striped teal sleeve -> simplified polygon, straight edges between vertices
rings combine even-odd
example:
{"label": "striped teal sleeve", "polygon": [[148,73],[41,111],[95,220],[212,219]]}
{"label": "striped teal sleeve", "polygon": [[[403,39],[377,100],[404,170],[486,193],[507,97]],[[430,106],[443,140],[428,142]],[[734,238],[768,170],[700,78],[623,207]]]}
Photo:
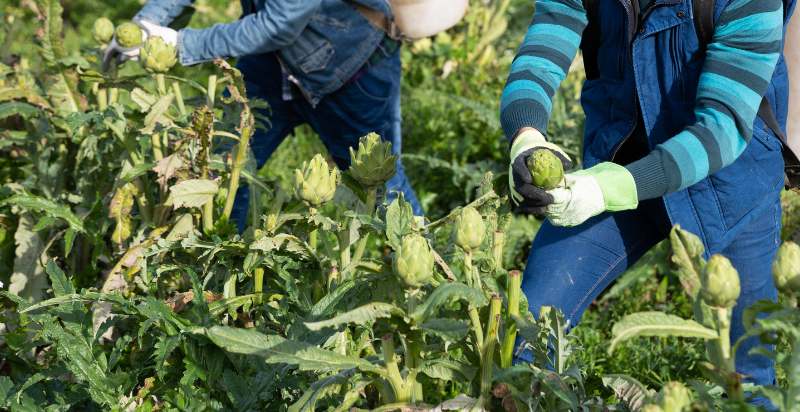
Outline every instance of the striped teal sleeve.
{"label": "striped teal sleeve", "polygon": [[582,34],[587,22],[586,14],[581,0],[537,0],[534,21],[530,26],[516,57],[511,66],[511,71],[501,98],[501,122],[506,136],[511,140],[523,127],[533,127],[545,134],[551,112],[553,95],[565,77],[579,46]]}
{"label": "striped teal sleeve", "polygon": [[636,182],[640,200],[654,198],[689,187],[732,163],[743,153],[753,135],[753,126],[762,97],[767,91],[781,51],[783,31],[783,0],[731,0],[718,19],[713,39],[707,50],[706,60],[699,82],[695,110],[696,122],[655,149],[646,157],[627,166]]}

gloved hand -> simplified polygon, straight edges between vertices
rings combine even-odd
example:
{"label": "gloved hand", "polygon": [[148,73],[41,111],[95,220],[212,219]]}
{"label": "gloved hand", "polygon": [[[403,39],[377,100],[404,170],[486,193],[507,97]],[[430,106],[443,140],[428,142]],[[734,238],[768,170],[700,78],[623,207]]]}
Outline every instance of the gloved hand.
{"label": "gloved hand", "polygon": [[[105,71],[108,67],[112,60],[117,59],[119,63],[130,60],[137,61],[140,53],[140,47],[125,48],[120,46],[115,36],[110,43],[104,52],[103,65]],[[154,23],[149,22],[145,20],[139,20],[134,22],[142,28],[142,44],[151,36],[161,37],[164,42],[173,46],[177,46],[178,40],[178,32],[168,27],[160,26]]]}
{"label": "gloved hand", "polygon": [[543,215],[547,206],[553,202],[553,197],[544,190],[533,185],[531,173],[525,160],[537,150],[548,150],[552,152],[561,160],[566,171],[574,166],[568,155],[557,145],[547,142],[542,134],[537,129],[525,129],[514,139],[510,152],[509,179],[509,185],[511,197],[511,202],[515,212],[522,214]]}
{"label": "gloved hand", "polygon": [[554,199],[553,203],[547,207],[546,215],[553,225],[570,227],[580,225],[590,218],[607,211],[613,212],[634,209],[638,206],[637,190],[634,179],[630,172],[624,167],[613,163],[605,162],[588,169],[565,175],[566,187],[554,189],[548,192]]}

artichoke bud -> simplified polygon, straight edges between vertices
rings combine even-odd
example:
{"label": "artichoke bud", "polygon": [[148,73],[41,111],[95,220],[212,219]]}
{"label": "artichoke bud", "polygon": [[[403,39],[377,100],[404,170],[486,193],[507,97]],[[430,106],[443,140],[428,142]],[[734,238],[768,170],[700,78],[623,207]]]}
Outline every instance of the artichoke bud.
{"label": "artichoke bud", "polygon": [[692,399],[692,395],[689,389],[681,383],[677,382],[669,382],[662,388],[661,401],[661,408],[666,412],[681,412],[685,408],[691,405]]}
{"label": "artichoke bud", "polygon": [[468,206],[463,209],[456,219],[455,228],[456,232],[455,237],[456,244],[465,251],[473,251],[479,248],[483,242],[486,230],[484,221],[480,213],[475,208]]}
{"label": "artichoke bud", "polygon": [[372,188],[382,185],[392,177],[396,171],[396,163],[397,157],[391,154],[391,144],[382,140],[378,134],[374,133],[370,133],[360,139],[357,152],[350,148],[351,162],[350,173],[363,187]]}
{"label": "artichoke bud", "polygon": [[434,261],[434,257],[427,240],[422,236],[418,234],[410,234],[402,238],[401,244],[395,252],[393,266],[396,275],[410,288],[418,288],[426,284],[433,277]]}
{"label": "artichoke bud", "polygon": [[777,288],[784,293],[800,293],[800,245],[793,242],[788,241],[779,248],[776,259],[773,264],[772,268],[774,281]]}
{"label": "artichoke bud", "polygon": [[322,155],[318,154],[309,162],[304,162],[302,170],[298,169],[295,170],[295,191],[298,197],[314,208],[319,206],[333,199],[339,179],[339,173],[338,169],[329,167],[325,159]]}
{"label": "artichoke bud", "polygon": [[278,227],[278,214],[276,213],[270,213],[266,216],[265,223],[265,229],[269,232],[274,232]]}
{"label": "artichoke bud", "polygon": [[105,17],[100,17],[94,22],[93,29],[92,33],[94,38],[99,44],[104,45],[110,42],[114,35],[115,28],[113,22],[109,19]]}
{"label": "artichoke bud", "polygon": [[701,291],[703,299],[711,306],[722,308],[730,308],[734,306],[740,294],[740,283],[738,273],[729,260],[723,256],[719,255],[714,255],[709,260],[707,264],[701,280],[702,286]]}
{"label": "artichoke bud", "polygon": [[145,41],[144,45],[140,50],[140,60],[143,67],[148,71],[156,73],[164,73],[170,70],[177,62],[177,52],[174,46],[165,42],[161,37],[151,36]]}
{"label": "artichoke bud", "polygon": [[141,28],[137,25],[131,22],[127,22],[118,26],[115,33],[117,42],[121,47],[128,48],[139,47],[142,43],[143,32]]}
{"label": "artichoke bud", "polygon": [[531,173],[532,180],[534,185],[545,190],[551,190],[557,187],[564,179],[564,169],[562,161],[551,151],[547,149],[535,150],[527,160],[527,165]]}

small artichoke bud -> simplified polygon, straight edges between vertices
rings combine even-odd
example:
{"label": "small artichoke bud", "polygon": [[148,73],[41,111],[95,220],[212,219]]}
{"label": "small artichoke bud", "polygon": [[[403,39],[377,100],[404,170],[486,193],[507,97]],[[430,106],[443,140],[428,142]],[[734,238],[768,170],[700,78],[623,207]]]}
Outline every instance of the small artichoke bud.
{"label": "small artichoke bud", "polygon": [[784,293],[792,293],[796,294],[800,293],[800,245],[793,242],[788,241],[779,248],[776,260],[774,262],[772,268],[774,281],[777,288]]}
{"label": "small artichoke bud", "polygon": [[105,17],[100,17],[94,22],[93,29],[92,33],[94,38],[99,44],[104,45],[109,43],[113,37],[115,28],[113,22],[109,19]]}
{"label": "small artichoke bud", "polygon": [[564,169],[562,161],[552,152],[546,149],[535,150],[532,155],[527,160],[527,164],[532,176],[532,180],[534,185],[545,190],[551,190],[557,187],[564,179]]}
{"label": "small artichoke bud", "polygon": [[410,288],[418,288],[425,285],[433,277],[434,261],[434,257],[427,240],[422,236],[418,234],[410,234],[403,237],[401,244],[395,252],[393,266],[396,275]]}
{"label": "small artichoke bud", "polygon": [[121,47],[128,48],[139,47],[142,43],[143,33],[140,27],[134,23],[130,22],[126,22],[118,26],[115,33],[117,42]]}
{"label": "small artichoke bud", "polygon": [[298,197],[313,207],[319,206],[333,199],[339,179],[339,173],[338,169],[329,167],[325,159],[322,155],[318,154],[309,162],[304,162],[302,170],[298,169],[295,170],[295,191]]}
{"label": "small artichoke bud", "polygon": [[371,133],[366,136],[361,138],[356,152],[350,147],[351,163],[349,171],[352,176],[363,186],[369,188],[374,188],[384,184],[387,181],[395,174],[397,157],[391,154],[391,144],[382,140],[376,133]]}
{"label": "small artichoke bud", "polygon": [[669,382],[662,388],[661,395],[661,408],[666,412],[681,412],[692,403],[692,395],[689,389],[684,384],[677,382]]}
{"label": "small artichoke bud", "polygon": [[145,41],[144,45],[140,50],[140,61],[142,65],[147,71],[157,73],[164,73],[170,70],[177,62],[177,52],[175,47],[167,43],[160,37],[152,36]]}
{"label": "small artichoke bud", "polygon": [[724,308],[730,308],[734,306],[740,294],[740,283],[738,273],[729,260],[723,256],[719,255],[714,255],[709,260],[707,264],[701,280],[702,285],[701,289],[702,297],[710,306]]}
{"label": "small artichoke bud", "polygon": [[474,207],[465,207],[456,219],[455,226],[456,233],[455,238],[456,244],[466,252],[473,251],[479,248],[483,242],[486,230],[484,221],[480,213]]}

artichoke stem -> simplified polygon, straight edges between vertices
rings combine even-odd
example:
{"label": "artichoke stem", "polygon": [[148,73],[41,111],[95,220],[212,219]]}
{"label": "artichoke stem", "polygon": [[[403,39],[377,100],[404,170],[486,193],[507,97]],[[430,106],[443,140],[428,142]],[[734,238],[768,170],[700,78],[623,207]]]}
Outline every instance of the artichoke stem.
{"label": "artichoke stem", "polygon": [[[230,218],[237,192],[239,187],[241,171],[246,162],[249,149],[249,142],[253,132],[253,128],[252,124],[248,123],[242,127],[240,135],[240,141],[237,147],[237,151],[230,177],[229,188],[225,205],[223,216],[226,221]],[[249,108],[245,107],[242,116],[250,117],[251,115]]]}
{"label": "artichoke stem", "polygon": [[223,288],[223,297],[226,299],[232,298],[237,296],[236,286],[237,280],[237,274],[231,273],[227,278]]}
{"label": "artichoke stem", "polygon": [[359,240],[357,244],[353,258],[355,265],[353,266],[360,264],[361,261],[365,252],[366,247],[369,239],[369,233],[364,233]]}
{"label": "artichoke stem", "polygon": [[217,75],[209,75],[208,80],[206,94],[207,104],[209,108],[213,108],[215,101],[217,82]]}
{"label": "artichoke stem", "polygon": [[119,96],[119,90],[117,87],[113,87],[109,89],[109,93],[108,98],[109,104],[114,104],[118,102]]}
{"label": "artichoke stem", "polygon": [[482,346],[484,341],[484,337],[483,330],[479,314],[477,308],[473,307],[469,307],[469,315],[472,326],[473,332],[475,335],[475,344],[476,350],[481,358],[483,357]]}
{"label": "artichoke stem", "polygon": [[162,73],[157,73],[156,75],[155,73],[155,78],[157,87],[157,91],[160,96],[165,96],[167,93],[165,75]]}
{"label": "artichoke stem", "polygon": [[175,95],[175,99],[178,107],[179,112],[182,117],[187,115],[185,104],[182,93],[178,82],[173,82],[172,85],[173,94]]}
{"label": "artichoke stem", "polygon": [[345,228],[340,231],[339,234],[340,263],[340,267],[345,268],[349,268],[351,263],[351,259],[350,238],[349,234],[350,232],[349,228]]}
{"label": "artichoke stem", "polygon": [[213,211],[213,199],[203,205],[202,215],[203,225],[203,231],[207,234],[211,232],[213,228],[214,224]]}
{"label": "artichoke stem", "polygon": [[493,258],[495,266],[495,269],[503,269],[503,254],[505,243],[505,236],[504,232],[500,231],[495,231],[493,239]]}
{"label": "artichoke stem", "polygon": [[148,225],[152,223],[152,209],[149,204],[147,197],[147,192],[144,184],[140,178],[136,178],[133,182],[137,189],[140,194],[136,199],[140,214],[145,224]]}
{"label": "artichoke stem", "polygon": [[108,106],[108,98],[107,89],[103,88],[98,88],[96,95],[97,97],[97,102],[99,110],[102,111],[106,110]]}
{"label": "artichoke stem", "polygon": [[508,275],[508,283],[507,287],[508,301],[508,314],[507,325],[501,349],[501,368],[509,368],[512,364],[514,347],[517,333],[517,326],[514,320],[515,317],[519,316],[519,306],[521,291],[521,286],[522,276],[520,271],[511,271]]}
{"label": "artichoke stem", "polygon": [[490,407],[489,403],[492,398],[491,394],[493,375],[494,359],[494,355],[499,329],[499,322],[501,311],[501,306],[502,300],[498,295],[494,295],[491,299],[486,339],[483,345],[483,352],[481,368],[482,369],[481,376],[480,390],[481,397],[486,403],[486,408]]}
{"label": "artichoke stem", "polygon": [[369,188],[367,191],[365,204],[366,208],[366,213],[371,216],[373,216],[375,212],[376,208],[377,200],[377,188]]}
{"label": "artichoke stem", "polygon": [[720,357],[719,364],[724,366],[727,372],[734,372],[731,349],[730,336],[731,323],[730,314],[730,309],[717,307],[718,308],[713,308],[717,329],[719,336],[717,340],[719,353]]}
{"label": "artichoke stem", "polygon": [[312,251],[316,252],[317,251],[318,241],[318,231],[315,227],[309,234],[309,245],[312,250]]}
{"label": "artichoke stem", "polygon": [[410,402],[411,395],[404,380],[401,375],[395,357],[395,349],[393,339],[393,335],[389,334],[382,337],[382,349],[386,371],[386,377],[393,390],[395,399],[392,400],[395,402]]}
{"label": "artichoke stem", "polygon": [[162,141],[161,137],[159,133],[153,133],[151,136],[151,142],[153,154],[156,161],[162,160],[164,156],[163,154]]}
{"label": "artichoke stem", "polygon": [[254,292],[256,296],[254,298],[254,303],[259,305],[263,302],[263,298],[264,276],[265,272],[264,268],[260,267],[255,269],[254,274]]}

